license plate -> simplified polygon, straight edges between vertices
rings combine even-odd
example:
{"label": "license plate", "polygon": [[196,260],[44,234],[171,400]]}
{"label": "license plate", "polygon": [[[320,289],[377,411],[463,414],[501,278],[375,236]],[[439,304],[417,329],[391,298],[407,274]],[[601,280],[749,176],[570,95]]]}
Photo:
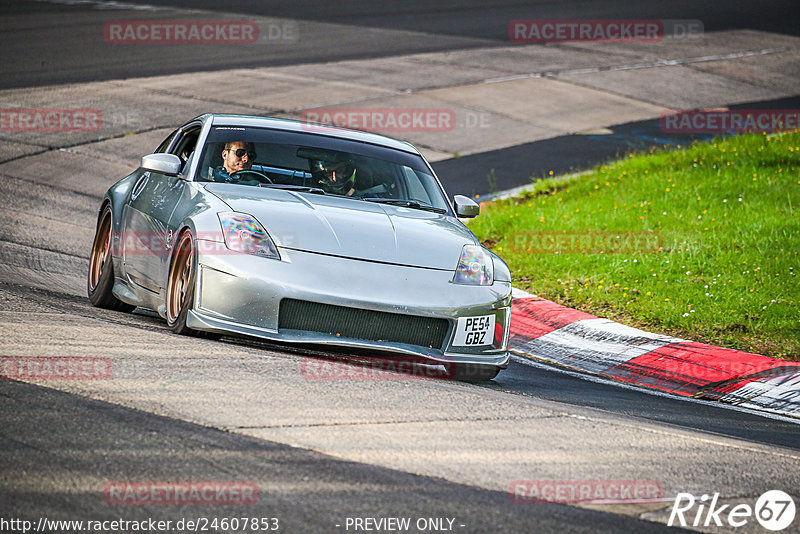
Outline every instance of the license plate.
{"label": "license plate", "polygon": [[453,343],[454,346],[476,346],[491,345],[494,340],[495,314],[483,316],[461,317],[458,320],[455,337]]}

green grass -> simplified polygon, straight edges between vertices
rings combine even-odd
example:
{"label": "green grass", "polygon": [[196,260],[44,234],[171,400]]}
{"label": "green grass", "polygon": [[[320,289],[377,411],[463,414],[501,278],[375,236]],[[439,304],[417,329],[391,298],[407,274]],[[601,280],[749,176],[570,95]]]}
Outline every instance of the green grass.
{"label": "green grass", "polygon": [[509,262],[516,286],[548,299],[649,330],[723,346],[793,360],[800,359],[800,285],[796,276],[800,266],[800,133],[777,135],[744,135],[665,152],[633,155],[579,176],[541,180],[522,196],[484,204],[481,215],[469,225],[483,243]]}

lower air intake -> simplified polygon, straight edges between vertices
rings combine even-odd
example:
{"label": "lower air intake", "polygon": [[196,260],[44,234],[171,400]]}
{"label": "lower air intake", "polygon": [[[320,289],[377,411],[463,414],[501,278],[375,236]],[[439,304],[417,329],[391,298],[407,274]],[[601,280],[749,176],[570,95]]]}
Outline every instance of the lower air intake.
{"label": "lower air intake", "polygon": [[427,348],[442,349],[449,326],[447,319],[424,317],[352,308],[291,299],[283,299],[280,304],[279,319],[279,329],[292,329],[309,331],[336,336],[374,341],[409,344]]}

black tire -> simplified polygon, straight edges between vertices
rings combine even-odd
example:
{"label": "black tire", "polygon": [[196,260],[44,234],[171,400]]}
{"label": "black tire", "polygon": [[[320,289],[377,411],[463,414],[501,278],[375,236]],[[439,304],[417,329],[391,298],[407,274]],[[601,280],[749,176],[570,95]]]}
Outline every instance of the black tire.
{"label": "black tire", "polygon": [[178,237],[171,260],[167,282],[166,299],[166,313],[168,326],[177,334],[212,339],[219,339],[222,334],[195,330],[186,325],[188,313],[193,307],[197,266],[197,254],[193,237],[190,231],[185,230]]}
{"label": "black tire", "polygon": [[454,366],[453,373],[453,379],[463,381],[486,381],[494,379],[502,369],[501,367],[497,366],[473,364],[458,364]]}
{"label": "black tire", "polygon": [[96,232],[90,256],[87,283],[87,291],[90,302],[93,306],[116,311],[129,312],[133,310],[135,306],[122,302],[113,295],[112,290],[114,283],[113,263],[111,254],[112,218],[110,206],[106,204],[98,220]]}

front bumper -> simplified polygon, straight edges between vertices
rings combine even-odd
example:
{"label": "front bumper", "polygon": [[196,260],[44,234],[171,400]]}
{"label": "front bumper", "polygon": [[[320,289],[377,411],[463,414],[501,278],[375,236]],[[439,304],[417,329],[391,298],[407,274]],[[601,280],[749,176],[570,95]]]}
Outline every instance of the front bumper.
{"label": "front bumper", "polygon": [[[511,283],[495,281],[492,286],[466,286],[451,283],[453,272],[368,262],[286,249],[281,249],[281,261],[238,253],[200,254],[195,304],[187,319],[187,325],[194,329],[247,335],[283,342],[358,348],[418,357],[442,363],[470,363],[505,367],[509,359],[507,348],[510,317]],[[292,299],[370,311],[445,319],[450,326],[441,347],[342,337],[320,332],[279,328],[279,312],[281,299]],[[452,343],[459,317],[478,316],[494,314],[496,323],[502,326],[502,336],[494,344],[478,347],[454,347]]]}

